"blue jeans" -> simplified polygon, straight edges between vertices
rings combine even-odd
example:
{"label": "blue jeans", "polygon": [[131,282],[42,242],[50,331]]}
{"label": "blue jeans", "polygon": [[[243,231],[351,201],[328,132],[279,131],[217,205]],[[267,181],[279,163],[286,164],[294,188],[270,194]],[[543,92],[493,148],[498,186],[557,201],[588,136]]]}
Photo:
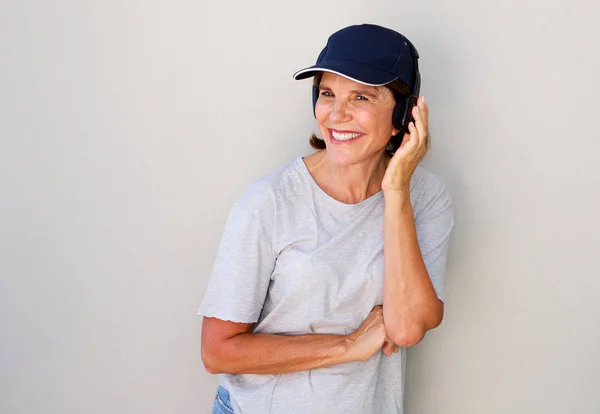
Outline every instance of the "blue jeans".
{"label": "blue jeans", "polygon": [[219,385],[217,389],[217,393],[214,401],[212,410],[212,414],[234,414],[234,411],[231,405],[229,392],[226,389]]}

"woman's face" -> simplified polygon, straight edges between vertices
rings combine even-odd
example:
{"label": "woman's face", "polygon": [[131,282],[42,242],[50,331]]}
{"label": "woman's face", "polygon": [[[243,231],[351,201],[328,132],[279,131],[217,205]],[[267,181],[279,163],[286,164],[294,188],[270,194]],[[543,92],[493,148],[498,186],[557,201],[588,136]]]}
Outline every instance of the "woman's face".
{"label": "woman's face", "polygon": [[350,165],[381,156],[391,136],[400,132],[392,126],[392,114],[395,102],[392,92],[387,88],[383,86],[374,87],[365,85],[335,74],[324,72],[319,88],[319,98],[316,104],[315,113],[322,137],[325,141],[327,149],[327,158],[339,165]]}

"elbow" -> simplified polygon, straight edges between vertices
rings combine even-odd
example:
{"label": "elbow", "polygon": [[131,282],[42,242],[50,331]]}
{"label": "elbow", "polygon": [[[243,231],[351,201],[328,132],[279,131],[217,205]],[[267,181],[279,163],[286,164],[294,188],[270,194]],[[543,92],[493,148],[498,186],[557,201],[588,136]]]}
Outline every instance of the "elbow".
{"label": "elbow", "polygon": [[201,349],[201,358],[205,369],[208,373],[213,374],[217,374],[221,373],[217,366],[215,363],[213,356],[211,355],[206,351],[204,346],[202,346]]}
{"label": "elbow", "polygon": [[210,341],[202,341],[201,348],[201,358],[205,369],[208,373],[213,374],[218,374],[225,373],[219,361],[221,360],[219,353],[219,346],[215,344],[211,344]]}
{"label": "elbow", "polygon": [[396,323],[388,333],[389,338],[397,345],[403,347],[408,347],[416,345],[424,338],[427,331],[436,327],[439,326],[443,318],[443,305],[429,313],[427,318],[409,321],[396,321]]}
{"label": "elbow", "polygon": [[236,374],[239,367],[243,361],[238,350],[241,349],[238,337],[247,332],[251,329],[252,324],[244,324],[221,320],[216,318],[204,317],[202,327],[200,353],[202,362],[206,371],[212,374],[224,374],[222,373]]}
{"label": "elbow", "polygon": [[417,326],[413,327],[397,330],[389,334],[390,339],[397,345],[401,347],[408,347],[413,346],[420,342],[424,338],[426,330],[424,328]]}
{"label": "elbow", "polygon": [[217,366],[209,362],[207,362],[207,360],[203,358],[203,362],[205,370],[210,374],[216,375],[217,374],[224,373],[216,367]]}

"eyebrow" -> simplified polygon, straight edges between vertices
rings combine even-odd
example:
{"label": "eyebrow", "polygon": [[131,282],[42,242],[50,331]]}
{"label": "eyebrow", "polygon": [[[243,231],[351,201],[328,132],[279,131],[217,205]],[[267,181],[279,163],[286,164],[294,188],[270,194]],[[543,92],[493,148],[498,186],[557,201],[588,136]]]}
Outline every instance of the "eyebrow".
{"label": "eyebrow", "polygon": [[[368,89],[357,89],[355,90],[351,90],[350,93],[359,95],[363,95],[378,99],[380,98],[380,95],[372,91],[374,90]],[[331,91],[331,89],[326,85],[321,85],[323,84],[319,85],[319,89],[325,89]]]}

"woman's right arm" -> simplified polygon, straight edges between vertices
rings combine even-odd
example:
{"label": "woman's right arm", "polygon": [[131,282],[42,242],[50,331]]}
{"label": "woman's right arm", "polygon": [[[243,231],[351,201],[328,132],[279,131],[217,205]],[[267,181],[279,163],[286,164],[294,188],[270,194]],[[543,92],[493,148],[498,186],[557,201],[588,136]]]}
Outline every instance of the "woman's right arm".
{"label": "woman's right arm", "polygon": [[207,371],[214,374],[222,373],[237,374],[281,374],[325,367],[352,361],[363,361],[368,359],[382,348],[385,342],[384,351],[388,356],[398,349],[387,341],[381,306],[376,306],[358,330],[348,335],[311,334],[290,336],[271,334],[259,334],[251,332],[253,324],[231,322],[209,317],[203,317],[201,352],[203,362]]}

